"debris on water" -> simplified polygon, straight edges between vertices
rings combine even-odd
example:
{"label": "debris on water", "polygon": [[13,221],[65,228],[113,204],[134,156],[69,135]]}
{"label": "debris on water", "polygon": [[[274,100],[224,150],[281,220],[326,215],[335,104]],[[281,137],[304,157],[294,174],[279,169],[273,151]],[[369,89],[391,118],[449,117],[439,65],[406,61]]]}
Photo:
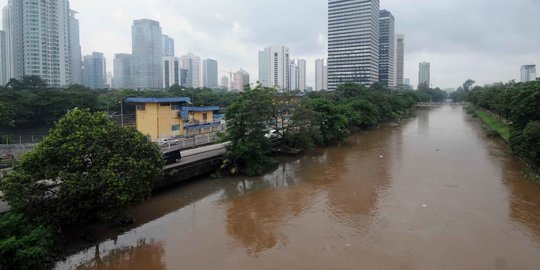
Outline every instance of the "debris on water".
{"label": "debris on water", "polygon": [[457,188],[460,186],[456,185],[447,185],[444,187],[453,188]]}
{"label": "debris on water", "polygon": [[381,158],[385,157],[381,155],[382,156],[378,156]]}
{"label": "debris on water", "polygon": [[436,149],[437,152],[441,151],[439,150],[441,149]]}
{"label": "debris on water", "polygon": [[427,205],[425,204],[422,205],[423,208],[427,208]]}
{"label": "debris on water", "polygon": [[351,247],[353,245],[349,244],[346,244],[347,247]]}

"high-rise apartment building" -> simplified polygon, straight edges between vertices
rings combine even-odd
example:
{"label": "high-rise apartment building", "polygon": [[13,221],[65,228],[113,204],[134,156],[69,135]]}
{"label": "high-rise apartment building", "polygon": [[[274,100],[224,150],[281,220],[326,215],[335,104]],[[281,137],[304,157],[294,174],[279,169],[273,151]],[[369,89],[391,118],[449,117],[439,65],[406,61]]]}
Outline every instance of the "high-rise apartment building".
{"label": "high-rise apartment building", "polygon": [[521,67],[521,82],[527,82],[536,80],[536,65],[525,65]]}
{"label": "high-rise apartment building", "polygon": [[94,89],[102,89],[106,88],[106,66],[105,59],[103,53],[94,52],[90,55],[84,56],[83,71],[83,85],[89,88]]}
{"label": "high-rise apartment building", "polygon": [[396,37],[396,86],[400,86],[404,85],[404,63],[405,41],[405,36],[402,34],[398,34]]}
{"label": "high-rise apartment building", "polygon": [[268,87],[276,87],[278,90],[283,91],[290,90],[290,49],[284,46],[271,46],[259,52],[259,80],[262,85]]}
{"label": "high-rise apartment building", "polygon": [[431,86],[430,75],[430,63],[426,62],[424,62],[419,64],[419,81],[418,83],[419,87],[423,85],[424,86],[430,87]]}
{"label": "high-rise apartment building", "polygon": [[71,80],[71,84],[82,84],[82,58],[80,42],[79,23],[78,19],[76,17],[77,11],[70,10],[69,24],[70,26],[69,30],[70,34],[70,49],[71,57],[70,55],[71,69],[71,74],[72,78]]}
{"label": "high-rise apartment building", "polygon": [[298,90],[299,88],[299,83],[300,71],[298,66],[294,60],[293,59],[290,63],[290,73],[289,80],[290,90]]}
{"label": "high-rise apartment building", "polygon": [[4,31],[0,31],[0,85],[5,86],[9,80],[8,76],[7,75],[7,64],[6,37],[6,32]]}
{"label": "high-rise apartment building", "polygon": [[239,71],[233,74],[233,86],[232,90],[237,91],[244,91],[244,89],[245,87],[250,85],[250,74],[243,70],[239,70]]}
{"label": "high-rise apartment building", "polygon": [[385,10],[381,10],[379,19],[380,23],[379,50],[379,81],[384,87],[392,89],[395,88],[395,29],[395,20],[393,15],[389,12]]}
{"label": "high-rise apartment building", "polygon": [[226,90],[230,90],[230,80],[228,76],[223,76],[221,79],[221,88]]}
{"label": "high-rise apartment building", "polygon": [[4,9],[3,14],[4,29],[6,33],[6,68],[9,78],[20,78],[26,75],[39,75],[49,86],[65,86],[70,84],[72,80],[70,27],[71,13],[68,0],[11,0]]}
{"label": "high-rise apartment building", "polygon": [[204,59],[202,65],[202,73],[203,87],[214,89],[218,87],[218,63],[216,60],[210,59]]}
{"label": "high-rise apartment building", "polygon": [[129,88],[133,88],[132,81],[132,54],[116,54],[114,60],[114,81],[112,87],[116,89]]}
{"label": "high-rise apartment building", "polygon": [[325,84],[325,80],[327,83],[327,67],[325,64],[325,59],[317,59],[315,62],[315,91],[328,90],[328,87],[326,82]]}
{"label": "high-rise apartment building", "polygon": [[328,86],[329,90],[335,90],[339,84],[349,82],[354,82],[364,84],[371,84],[379,81],[379,0],[329,0],[328,19]]}
{"label": "high-rise apartment building", "polygon": [[133,87],[140,89],[152,89],[157,90],[163,88],[162,63],[162,56],[163,52],[162,43],[162,31],[159,22],[146,19],[135,20],[132,29],[132,75]]}
{"label": "high-rise apartment building", "polygon": [[306,81],[307,73],[306,64],[306,60],[302,59],[299,59],[297,65],[298,63],[299,75],[299,82],[298,89],[301,91],[306,91],[307,87],[306,86]]}
{"label": "high-rise apartment building", "polygon": [[193,54],[192,52],[188,54],[181,57],[181,68],[187,71],[186,83],[184,86],[193,88],[197,88],[201,87],[201,62],[200,57]]}
{"label": "high-rise apartment building", "polygon": [[168,57],[163,57],[163,65],[162,63],[163,71],[163,88],[168,88],[176,84],[181,86],[181,59],[177,57],[171,56],[166,56]]}
{"label": "high-rise apartment building", "polygon": [[175,44],[174,39],[166,35],[162,35],[162,41],[163,53],[163,57],[174,57],[175,55]]}

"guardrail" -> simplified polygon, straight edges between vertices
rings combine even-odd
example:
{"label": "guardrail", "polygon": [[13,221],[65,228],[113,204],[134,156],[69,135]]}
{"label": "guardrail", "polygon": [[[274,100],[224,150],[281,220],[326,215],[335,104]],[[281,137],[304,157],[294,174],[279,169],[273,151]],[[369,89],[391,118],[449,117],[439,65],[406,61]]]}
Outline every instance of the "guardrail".
{"label": "guardrail", "polygon": [[187,138],[182,139],[178,139],[178,143],[169,143],[168,145],[162,146],[160,147],[163,149],[170,149],[177,148],[182,149],[195,148],[199,146],[211,144],[217,142],[217,135],[215,134],[208,134],[204,135],[199,135],[192,138],[187,139]]}

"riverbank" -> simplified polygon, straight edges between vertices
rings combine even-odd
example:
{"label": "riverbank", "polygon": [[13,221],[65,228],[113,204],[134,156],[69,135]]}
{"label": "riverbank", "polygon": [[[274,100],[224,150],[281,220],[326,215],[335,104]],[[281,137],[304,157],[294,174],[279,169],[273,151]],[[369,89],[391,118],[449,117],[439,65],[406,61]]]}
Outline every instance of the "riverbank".
{"label": "riverbank", "polygon": [[494,114],[488,111],[479,108],[474,106],[467,107],[468,111],[477,116],[488,128],[490,133],[487,135],[495,135],[495,133],[504,140],[508,143],[510,142],[510,131],[508,125],[498,117]]}

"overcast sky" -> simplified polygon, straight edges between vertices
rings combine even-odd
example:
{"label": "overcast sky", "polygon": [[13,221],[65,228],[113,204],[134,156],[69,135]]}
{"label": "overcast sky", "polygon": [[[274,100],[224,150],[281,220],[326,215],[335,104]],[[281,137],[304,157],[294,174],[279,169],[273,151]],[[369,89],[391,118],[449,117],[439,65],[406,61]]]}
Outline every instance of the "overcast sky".
{"label": "overcast sky", "polygon": [[[108,70],[112,72],[112,60],[115,53],[131,53],[131,26],[134,19],[148,18],[160,21],[163,33],[173,37],[176,43],[176,54],[180,56],[191,50],[202,58],[213,58],[219,61],[220,69],[236,71],[241,68],[246,69],[251,75],[252,81],[258,80],[258,50],[270,45],[285,45],[289,47],[293,58],[304,58],[308,60],[308,85],[314,86],[314,59],[326,57],[327,15],[327,1],[322,0],[119,0],[71,0],[71,8],[79,12],[83,55],[96,51],[106,53]],[[405,76],[415,85],[418,79],[418,63],[424,61],[431,62],[432,84],[443,88],[455,88],[470,77],[481,84],[519,79],[520,65],[533,63],[540,64],[540,0],[381,0],[381,8],[391,11],[396,19],[396,31],[406,35],[406,55]],[[8,0],[0,0],[3,6]]]}

